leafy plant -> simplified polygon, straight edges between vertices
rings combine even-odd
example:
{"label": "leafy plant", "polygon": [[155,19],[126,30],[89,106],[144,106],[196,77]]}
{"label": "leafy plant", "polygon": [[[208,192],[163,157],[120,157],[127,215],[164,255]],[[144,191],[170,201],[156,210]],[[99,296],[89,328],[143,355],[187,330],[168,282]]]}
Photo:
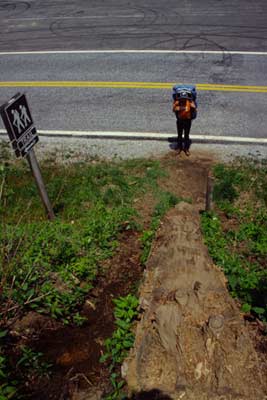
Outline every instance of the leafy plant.
{"label": "leafy plant", "polygon": [[87,318],[82,316],[78,313],[74,314],[73,318],[73,322],[78,326],[80,326],[84,325],[84,324],[87,320]]}
{"label": "leafy plant", "polygon": [[112,385],[113,391],[104,398],[106,400],[121,400],[125,399],[125,396],[123,392],[122,391],[123,386],[124,388],[125,382],[125,381],[121,379],[120,380],[119,374],[118,374],[114,372],[110,374],[110,381]]}
{"label": "leafy plant", "polygon": [[[216,183],[218,192],[215,198],[221,213],[202,213],[202,227],[206,243],[209,249],[210,254],[218,265],[222,267],[228,279],[229,287],[233,296],[238,297],[243,303],[242,308],[244,312],[251,312],[263,320],[267,319],[267,300],[266,296],[267,286],[267,272],[266,267],[267,245],[267,213],[265,193],[263,189],[267,187],[266,165],[250,161],[239,160],[234,165],[226,166],[220,165],[215,168]],[[224,228],[221,221],[222,211],[227,217],[227,221],[233,221],[234,229]],[[224,184],[230,192],[223,191]],[[235,195],[231,192],[234,188]]]}
{"label": "leafy plant", "polygon": [[21,349],[21,356],[18,362],[17,363],[17,367],[20,367],[20,371],[27,377],[32,377],[32,375],[42,376],[45,375],[49,375],[52,364],[46,362],[42,360],[43,354],[44,353],[39,352],[35,352],[31,349],[29,347],[23,346]]}
{"label": "leafy plant", "polygon": [[8,400],[14,398],[15,394],[17,393],[17,389],[16,386],[17,382],[12,380],[10,381],[6,366],[6,357],[2,356],[0,352],[0,400]]}
{"label": "leafy plant", "polygon": [[[245,303],[249,305],[251,310],[257,313],[260,299],[264,299],[264,294],[266,287],[266,280],[267,276],[266,271],[261,269],[258,264],[249,262],[237,253],[231,252],[231,244],[234,244],[223,233],[219,219],[215,214],[208,214],[204,213],[202,216],[202,227],[207,245],[210,253],[217,265],[222,267],[228,279],[228,282],[232,295],[241,299]],[[264,317],[264,312],[260,311],[259,316]],[[266,305],[263,307],[259,307],[265,309]]]}
{"label": "leafy plant", "polygon": [[144,231],[141,237],[142,251],[141,258],[141,262],[144,266],[148,258],[151,248],[151,246],[156,234],[156,232],[160,224],[161,219],[170,208],[175,206],[178,203],[179,199],[170,192],[162,192],[161,195],[160,201],[156,204],[149,229]]}
{"label": "leafy plant", "polygon": [[124,381],[118,379],[119,377],[115,370],[117,366],[121,364],[128,353],[129,349],[133,346],[134,340],[134,335],[132,331],[132,324],[138,314],[137,308],[139,303],[138,299],[130,294],[125,297],[121,297],[113,300],[115,307],[114,312],[116,329],[111,338],[106,339],[105,344],[105,352],[100,359],[101,362],[109,361],[110,365],[110,371],[111,373],[110,378],[113,389],[113,392],[105,399],[121,399],[122,397],[121,390],[124,385]]}
{"label": "leafy plant", "polygon": [[[7,360],[0,346],[0,400],[8,400],[14,398],[14,397],[17,392],[17,382],[11,379],[10,378],[8,371],[7,364]],[[4,338],[7,334],[8,330],[0,330],[0,339]]]}

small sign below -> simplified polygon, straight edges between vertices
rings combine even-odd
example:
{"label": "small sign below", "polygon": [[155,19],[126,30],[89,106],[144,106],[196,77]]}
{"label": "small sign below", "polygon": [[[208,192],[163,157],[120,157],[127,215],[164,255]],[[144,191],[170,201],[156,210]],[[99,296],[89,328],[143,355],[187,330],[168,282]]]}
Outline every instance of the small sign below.
{"label": "small sign below", "polygon": [[26,98],[25,94],[18,93],[6,103],[1,107],[0,112],[9,136],[13,148],[17,157],[24,156],[28,154],[29,150],[39,141],[38,137]]}

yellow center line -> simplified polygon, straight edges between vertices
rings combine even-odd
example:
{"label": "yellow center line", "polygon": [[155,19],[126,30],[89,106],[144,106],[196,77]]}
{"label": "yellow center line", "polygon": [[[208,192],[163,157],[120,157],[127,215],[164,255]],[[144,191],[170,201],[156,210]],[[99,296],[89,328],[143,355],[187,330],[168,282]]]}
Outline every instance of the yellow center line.
{"label": "yellow center line", "polygon": [[[116,82],[86,81],[8,81],[0,81],[0,87],[60,87],[64,88],[71,87],[106,88],[112,88],[143,89],[166,89],[170,90],[176,83],[144,82]],[[202,91],[219,91],[242,92],[263,93],[267,93],[267,86],[252,86],[221,84],[210,84],[196,84],[197,90]]]}

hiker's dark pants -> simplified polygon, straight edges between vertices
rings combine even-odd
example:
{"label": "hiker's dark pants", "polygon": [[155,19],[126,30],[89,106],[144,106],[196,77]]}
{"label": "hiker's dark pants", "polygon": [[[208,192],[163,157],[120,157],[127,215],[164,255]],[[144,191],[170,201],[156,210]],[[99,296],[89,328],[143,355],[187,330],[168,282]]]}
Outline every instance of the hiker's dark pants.
{"label": "hiker's dark pants", "polygon": [[[183,150],[189,150],[191,143],[189,136],[191,125],[191,121],[190,119],[186,120],[182,120],[178,118],[177,117],[176,125],[177,123],[178,142],[178,149]],[[183,131],[184,133],[184,140],[183,137]]]}

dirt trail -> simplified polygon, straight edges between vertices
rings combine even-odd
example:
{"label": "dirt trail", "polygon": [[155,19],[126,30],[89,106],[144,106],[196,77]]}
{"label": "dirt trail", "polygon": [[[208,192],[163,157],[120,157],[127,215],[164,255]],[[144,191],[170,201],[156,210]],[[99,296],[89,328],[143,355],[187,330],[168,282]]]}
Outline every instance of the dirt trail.
{"label": "dirt trail", "polygon": [[198,189],[202,196],[195,194],[194,205],[182,202],[167,214],[159,231],[147,265],[144,282],[141,291],[141,307],[143,312],[141,320],[138,324],[134,349],[124,364],[122,370],[131,391],[149,390],[153,388],[158,388],[169,394],[173,399],[224,400],[241,399],[264,400],[267,396],[267,377],[263,375],[258,357],[237,305],[228,293],[224,275],[212,262],[203,241],[200,229],[199,207],[203,202],[203,184],[205,176],[198,183]]}

